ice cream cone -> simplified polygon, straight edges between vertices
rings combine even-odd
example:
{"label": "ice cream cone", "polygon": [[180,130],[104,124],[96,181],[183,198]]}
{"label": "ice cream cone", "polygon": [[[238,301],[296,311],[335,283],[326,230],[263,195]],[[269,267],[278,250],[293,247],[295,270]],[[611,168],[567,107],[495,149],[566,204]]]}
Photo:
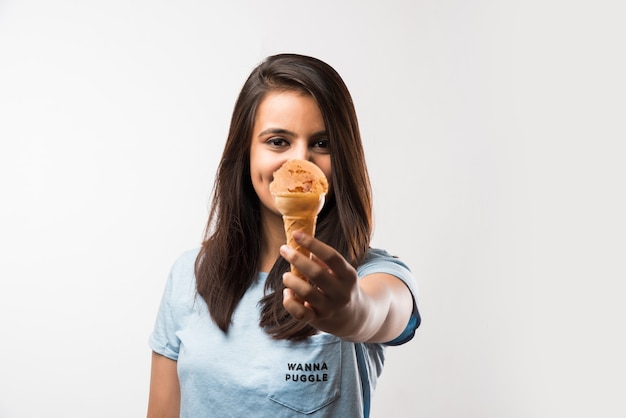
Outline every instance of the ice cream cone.
{"label": "ice cream cone", "polygon": [[[292,236],[294,232],[300,230],[314,237],[317,216],[324,204],[326,194],[328,190],[328,182],[322,170],[310,161],[302,160],[288,160],[274,174],[274,178],[270,185],[270,189],[277,209],[282,214],[287,244],[305,256],[310,257],[310,252],[296,243]],[[300,277],[304,277],[292,264],[291,272]]]}
{"label": "ice cream cone", "polygon": [[[300,246],[293,237],[293,233],[299,230],[304,232],[309,235],[314,236],[318,212],[323,206],[325,198],[324,194],[319,195],[315,194],[297,193],[289,193],[291,194],[277,195],[274,196],[275,202],[279,210],[283,215],[283,221],[287,244],[294,249],[309,258],[311,253],[305,248]],[[304,277],[292,264],[291,267],[291,272],[300,277]]]}

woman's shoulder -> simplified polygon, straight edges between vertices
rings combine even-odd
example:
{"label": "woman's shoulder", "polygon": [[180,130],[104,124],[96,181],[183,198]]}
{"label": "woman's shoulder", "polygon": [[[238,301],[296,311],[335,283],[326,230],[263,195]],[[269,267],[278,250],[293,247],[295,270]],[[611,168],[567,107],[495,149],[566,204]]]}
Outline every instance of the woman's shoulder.
{"label": "woman's shoulder", "polygon": [[386,273],[397,277],[407,284],[414,294],[416,294],[417,286],[415,278],[408,265],[396,256],[383,249],[375,248],[370,248],[364,260],[357,268],[357,276],[362,277],[377,273]]}
{"label": "woman's shoulder", "polygon": [[197,248],[189,249],[182,252],[175,261],[173,265],[173,268],[185,269],[190,267],[193,268],[197,257],[199,253],[200,249],[198,246]]}
{"label": "woman's shoulder", "polygon": [[174,288],[188,288],[192,282],[195,288],[195,262],[200,250],[199,248],[194,248],[183,252],[176,258],[170,270],[168,281],[168,285]]}
{"label": "woman's shoulder", "polygon": [[415,331],[421,322],[421,317],[417,305],[418,291],[418,287],[416,279],[407,265],[398,257],[390,254],[387,250],[371,248],[368,253],[363,262],[357,269],[357,273],[360,278],[375,273],[383,273],[390,274],[398,278],[406,284],[410,291],[413,297],[413,312],[405,330],[401,336],[390,342],[386,345],[400,345],[412,339]]}
{"label": "woman's shoulder", "polygon": [[361,270],[373,267],[374,266],[388,266],[391,268],[399,268],[405,270],[410,271],[409,267],[397,256],[393,255],[384,249],[376,248],[370,248],[366,256],[360,265],[359,264],[358,270]]}

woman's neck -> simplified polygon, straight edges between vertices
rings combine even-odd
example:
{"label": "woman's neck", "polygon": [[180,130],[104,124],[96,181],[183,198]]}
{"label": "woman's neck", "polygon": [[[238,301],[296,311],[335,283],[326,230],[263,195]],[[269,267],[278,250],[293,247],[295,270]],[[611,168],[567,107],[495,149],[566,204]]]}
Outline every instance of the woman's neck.
{"label": "woman's neck", "polygon": [[259,263],[260,271],[265,272],[269,272],[274,264],[279,255],[279,247],[286,242],[286,241],[282,217],[272,212],[265,208],[261,208],[262,236],[263,240]]}

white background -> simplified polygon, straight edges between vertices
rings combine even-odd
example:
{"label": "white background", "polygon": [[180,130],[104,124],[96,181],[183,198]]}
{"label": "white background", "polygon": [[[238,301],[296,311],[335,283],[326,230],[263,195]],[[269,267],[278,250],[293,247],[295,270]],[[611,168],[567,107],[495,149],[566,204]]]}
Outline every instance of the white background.
{"label": "white background", "polygon": [[359,116],[376,197],[375,245],[386,248],[409,262],[419,280],[423,324],[411,344],[391,350],[373,405],[373,417],[625,417],[624,281],[626,277],[625,118],[624,6],[621,1],[466,1],[272,1],[4,0],[0,6],[0,418],[45,417],[143,417],[147,401],[150,353],[147,343],[169,266],[182,251],[199,245],[205,223],[213,177],[221,153],[234,100],[250,70],[265,56],[279,52],[297,52],[316,56],[335,66],[351,89]]}

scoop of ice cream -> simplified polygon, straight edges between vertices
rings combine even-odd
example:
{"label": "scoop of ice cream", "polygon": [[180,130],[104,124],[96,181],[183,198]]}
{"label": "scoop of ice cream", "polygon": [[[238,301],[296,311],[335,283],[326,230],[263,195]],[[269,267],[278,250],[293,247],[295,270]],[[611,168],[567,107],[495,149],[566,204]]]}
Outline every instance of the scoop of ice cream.
{"label": "scoop of ice cream", "polygon": [[311,162],[306,160],[288,160],[275,172],[273,180],[270,184],[270,192],[274,195],[279,195],[291,193],[301,193],[321,195],[327,193],[328,189],[328,182],[323,172],[318,166]]}

